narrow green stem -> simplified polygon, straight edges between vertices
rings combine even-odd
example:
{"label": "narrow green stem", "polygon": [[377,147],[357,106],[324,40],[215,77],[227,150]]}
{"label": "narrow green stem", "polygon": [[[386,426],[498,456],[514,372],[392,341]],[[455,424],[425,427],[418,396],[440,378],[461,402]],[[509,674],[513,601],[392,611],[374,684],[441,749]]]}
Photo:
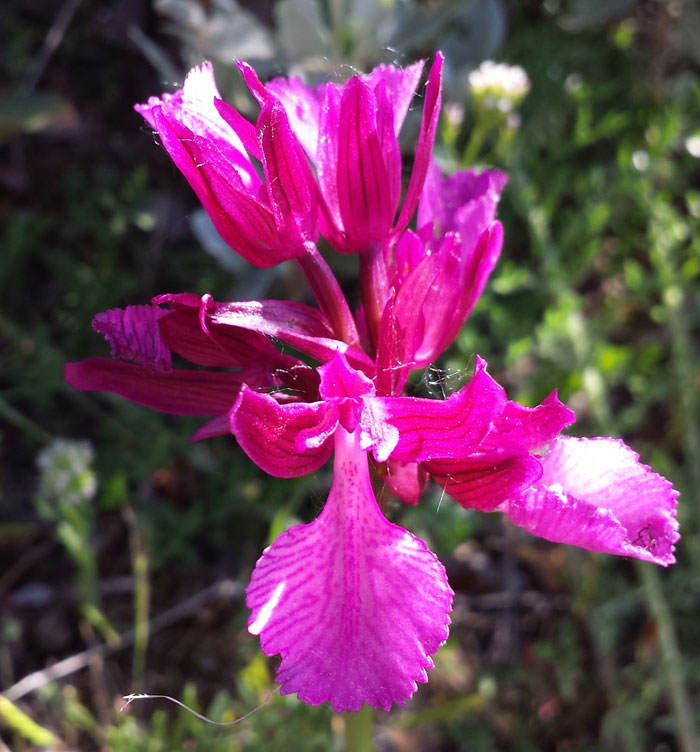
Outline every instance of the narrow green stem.
{"label": "narrow green stem", "polygon": [[488,132],[482,123],[477,122],[471,132],[470,137],[463,154],[462,163],[466,166],[470,166],[474,164]]}
{"label": "narrow green stem", "polygon": [[141,536],[138,520],[131,507],[126,507],[124,514],[130,529],[130,543],[134,584],[134,646],[132,664],[132,688],[136,691],[141,691],[145,683],[146,657],[150,635],[149,622],[150,589],[149,572],[149,556]]}
{"label": "narrow green stem", "polygon": [[643,587],[650,613],[657,625],[662,661],[662,668],[668,688],[678,739],[682,752],[696,752],[700,747],[700,741],[694,727],[693,712],[684,677],[684,665],[677,640],[671,613],[663,593],[659,574],[650,564],[638,562],[637,568]]}
{"label": "narrow green stem", "polygon": [[372,740],[373,732],[373,711],[370,706],[364,705],[360,711],[356,713],[344,713],[346,745],[346,752],[375,752],[376,748]]}

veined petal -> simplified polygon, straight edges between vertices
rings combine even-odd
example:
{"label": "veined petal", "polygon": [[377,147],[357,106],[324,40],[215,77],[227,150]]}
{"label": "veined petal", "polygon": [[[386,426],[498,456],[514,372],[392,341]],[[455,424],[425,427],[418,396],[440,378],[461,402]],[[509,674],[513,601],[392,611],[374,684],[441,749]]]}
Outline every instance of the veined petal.
{"label": "veined petal", "polygon": [[94,330],[104,335],[110,345],[112,357],[152,366],[161,371],[169,370],[171,363],[171,353],[160,332],[159,323],[168,312],[153,305],[135,305],[120,309],[113,309],[97,314],[93,319],[92,325]]}
{"label": "veined petal", "polygon": [[503,459],[490,455],[482,456],[476,455],[459,460],[437,459],[426,462],[425,467],[437,483],[459,503],[464,507],[484,511],[492,511],[508,499],[516,497],[539,479],[542,473],[542,468],[538,459],[528,453],[523,453]]}
{"label": "veined petal", "polygon": [[443,178],[440,167],[433,161],[428,171],[418,207],[417,226],[420,231],[427,225],[433,225],[433,232],[436,237],[451,231],[460,232],[467,247],[471,247],[478,237],[491,223],[495,218],[497,203],[508,179],[504,172],[497,170],[486,170],[479,172],[471,169],[459,171]]}
{"label": "veined petal", "polygon": [[257,393],[243,386],[230,415],[231,431],[246,454],[263,470],[273,476],[287,478],[314,472],[326,462],[332,453],[333,445],[331,438],[338,425],[338,415],[336,407],[330,402],[279,404],[272,396]]}
{"label": "veined petal", "polygon": [[259,634],[263,651],[269,655],[282,654],[277,676],[283,694],[296,693],[300,699],[313,705],[328,701],[335,711],[359,711],[364,703],[389,710],[393,702],[403,704],[417,690],[416,682],[427,682],[426,669],[434,666],[430,657],[446,639],[453,596],[441,563],[420,539],[385,519],[376,503],[369,476],[366,453],[360,449],[357,437],[340,429],[336,432],[333,486],[323,511],[314,522],[288,530],[277,538],[257,562],[245,599],[251,611],[248,628],[252,634]]}
{"label": "veined petal", "polygon": [[260,161],[262,161],[262,151],[258,142],[256,131],[254,124],[247,120],[233,107],[223,100],[215,97],[214,104],[218,113],[221,117],[236,133],[248,153]]}
{"label": "veined petal", "polygon": [[309,157],[314,161],[316,157],[319,134],[320,105],[323,98],[324,86],[313,89],[307,86],[297,77],[284,78],[280,77],[267,82],[266,89],[274,94],[284,107],[293,130]]}
{"label": "veined petal", "polygon": [[439,117],[441,101],[443,54],[438,51],[428,77],[425,89],[425,98],[421,125],[414,163],[404,201],[395,229],[399,232],[404,229],[412,217],[416,209],[430,163]]}
{"label": "veined petal", "polygon": [[160,331],[164,341],[170,349],[189,361],[198,365],[213,367],[239,367],[255,365],[273,370],[277,368],[290,367],[299,361],[279,353],[268,338],[256,332],[230,327],[221,332],[211,327],[207,332],[200,325],[199,306],[188,309],[182,308],[171,311],[160,309],[164,315],[159,322]]}
{"label": "veined petal", "polygon": [[317,238],[317,208],[316,199],[317,189],[314,177],[300,144],[291,130],[288,118],[282,105],[271,97],[261,110],[258,122],[259,137],[263,156],[263,163],[270,202],[277,226],[288,233],[294,229],[301,237],[302,241],[314,242]]}
{"label": "veined petal", "polygon": [[[468,384],[445,400],[438,400],[408,397],[370,397],[365,399],[362,417],[363,447],[374,446],[374,454],[377,461],[384,462],[389,457],[406,462],[422,462],[433,459],[466,457],[474,453],[489,429],[492,421],[501,413],[505,400],[504,390],[486,371],[486,362],[478,358],[473,378]],[[393,447],[386,440],[386,424],[392,426],[398,439]]]}
{"label": "veined petal", "polygon": [[348,346],[347,343],[334,339],[328,323],[319,311],[304,304],[290,301],[256,301],[221,303],[213,303],[208,315],[210,321],[215,324],[239,327],[277,338],[321,361],[330,360],[336,352],[344,353],[352,365],[371,372],[373,365],[369,357],[357,348]]}
{"label": "veined petal", "polygon": [[395,209],[391,204],[393,194],[384,162],[377,127],[378,103],[373,90],[358,77],[353,77],[346,83],[341,97],[338,129],[337,174],[337,186],[338,204],[344,230],[359,251],[384,238],[390,230]]}
{"label": "veined petal", "polygon": [[429,477],[427,472],[421,464],[414,462],[404,462],[390,458],[386,464],[386,481],[391,490],[402,502],[412,505],[418,505],[422,493],[425,489]]}
{"label": "veined petal", "polygon": [[375,91],[381,83],[385,86],[393,106],[393,126],[396,137],[399,134],[420,79],[425,61],[421,60],[404,68],[397,67],[390,64],[381,64],[377,66],[368,74],[362,77]]}
{"label": "veined petal", "polygon": [[566,427],[575,422],[575,413],[560,401],[555,390],[543,400],[541,404],[533,408],[526,407],[510,400],[506,402],[502,413],[494,420],[492,429],[481,446],[480,450],[506,453],[512,453],[520,451],[537,451],[555,438]]}
{"label": "veined petal", "polygon": [[501,509],[516,524],[539,536],[552,541],[573,544],[592,551],[630,556],[666,566],[675,562],[674,545],[679,538],[678,525],[675,515],[678,493],[669,481],[639,462],[639,456],[620,440],[602,437],[593,439],[562,437],[554,441],[542,462],[544,472],[539,482],[518,497],[509,499]]}
{"label": "veined petal", "polygon": [[222,118],[216,107],[216,101],[220,96],[215,81],[212,65],[207,61],[191,69],[187,75],[182,89],[172,94],[164,94],[161,98],[151,97],[146,104],[137,104],[134,108],[159,134],[167,151],[173,156],[171,150],[175,145],[167,142],[169,137],[164,138],[160,132],[163,119],[172,124],[179,123],[194,135],[207,138],[234,167],[247,187],[259,186],[260,181],[235,128]]}
{"label": "veined petal", "polygon": [[319,391],[323,399],[344,398],[361,398],[368,395],[373,395],[375,390],[372,382],[365,374],[350,367],[346,357],[340,353],[336,353],[332,359],[317,369],[321,376],[320,387]]}
{"label": "veined petal", "polygon": [[272,266],[294,256],[298,252],[297,248],[289,249],[280,246],[272,212],[255,198],[257,191],[246,187],[238,174],[214,143],[208,139],[198,136],[177,121],[167,119],[161,109],[155,108],[152,115],[162,142],[171,157],[188,181],[224,241],[249,262],[262,267]]}
{"label": "veined petal", "polygon": [[178,415],[217,415],[228,411],[234,403],[242,383],[247,380],[250,374],[244,371],[233,373],[176,369],[161,371],[151,367],[100,357],[64,364],[64,376],[68,384],[78,389],[89,391],[107,391],[115,393],[141,405],[163,412]]}
{"label": "veined petal", "polygon": [[434,361],[453,341],[478,299],[499,257],[503,241],[503,231],[500,222],[495,222],[486,229],[471,248],[466,249],[459,234],[448,232],[434,255],[445,254],[446,258],[434,283],[436,294],[428,297],[425,307],[426,328],[422,344],[415,355],[415,360],[422,366]]}

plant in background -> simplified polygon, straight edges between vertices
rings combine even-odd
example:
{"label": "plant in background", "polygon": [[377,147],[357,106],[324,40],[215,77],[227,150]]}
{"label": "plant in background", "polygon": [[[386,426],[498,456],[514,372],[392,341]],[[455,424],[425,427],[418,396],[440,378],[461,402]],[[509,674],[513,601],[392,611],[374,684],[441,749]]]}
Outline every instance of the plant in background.
{"label": "plant in background", "polygon": [[56,526],[56,535],[77,567],[78,599],[83,617],[109,642],[116,645],[118,635],[100,609],[99,600],[97,563],[92,542],[95,513],[93,502],[97,489],[96,477],[92,467],[94,452],[92,445],[87,441],[78,441],[59,438],[51,441],[37,456],[37,464],[40,470],[40,480],[35,499],[36,508],[41,517]]}
{"label": "plant in background", "polygon": [[[260,110],[255,126],[219,97],[210,65],[193,68],[180,91],[137,106],[189,182],[223,238],[251,263],[264,268],[291,259],[302,269],[319,306],[276,300],[217,302],[208,295],[189,293],[159,295],[149,304],[96,315],[93,326],[106,336],[117,359],[97,358],[66,365],[66,380],[79,389],[111,391],[166,413],[212,416],[192,439],[231,432],[248,455],[269,474],[288,478],[316,471],[333,455],[333,482],[324,510],[314,522],[282,532],[257,562],[247,593],[250,632],[259,634],[264,652],[283,656],[277,677],[283,693],[295,693],[311,705],[328,701],[336,711],[359,711],[363,704],[386,709],[411,697],[447,635],[452,594],[442,565],[421,539],[387,520],[374,497],[373,480],[384,480],[401,501],[416,505],[430,476],[465,508],[502,512],[516,524],[544,538],[666,565],[674,562],[676,491],[619,440],[560,437],[575,416],[553,393],[533,409],[509,400],[478,357],[470,383],[443,401],[406,396],[409,374],[430,364],[447,348],[470,313],[501,253],[502,229],[494,214],[506,178],[500,171],[461,171],[445,178],[431,158],[440,105],[442,58],[439,53],[428,75],[416,155],[403,199],[398,135],[421,76],[422,63],[402,69],[383,64],[369,74],[310,88],[294,77],[262,84],[251,67],[239,65]],[[358,254],[360,303],[354,314],[316,243],[320,233],[337,253]],[[173,354],[204,368],[172,367]],[[279,351],[278,342],[294,347],[298,357]]]}

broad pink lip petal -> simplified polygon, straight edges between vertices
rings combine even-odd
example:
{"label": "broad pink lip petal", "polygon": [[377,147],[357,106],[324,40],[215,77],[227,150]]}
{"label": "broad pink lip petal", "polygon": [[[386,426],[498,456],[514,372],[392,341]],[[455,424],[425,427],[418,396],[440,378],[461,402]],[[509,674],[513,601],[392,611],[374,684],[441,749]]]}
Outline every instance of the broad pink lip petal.
{"label": "broad pink lip petal", "polygon": [[93,329],[104,335],[110,344],[111,356],[151,366],[159,370],[169,370],[171,363],[171,353],[160,332],[159,323],[168,312],[153,305],[135,305],[120,309],[113,309],[97,314],[92,321]]}
{"label": "broad pink lip petal", "polygon": [[[468,384],[445,400],[437,400],[407,397],[377,397],[366,399],[362,419],[363,432],[368,435],[363,444],[374,446],[375,458],[381,462],[389,457],[406,462],[421,462],[438,458],[455,458],[466,457],[474,453],[489,429],[493,420],[502,410],[505,400],[504,391],[486,371],[486,363],[479,358],[473,377]],[[385,441],[386,424],[392,426],[399,438],[393,447]]]}
{"label": "broad pink lip petal", "polygon": [[510,499],[501,509],[516,524],[541,537],[557,542],[572,544],[593,551],[630,556],[666,566],[675,562],[674,545],[679,537],[677,521],[675,517],[678,493],[669,481],[639,462],[639,456],[621,441],[609,438],[583,439],[565,437],[554,440],[542,461],[543,475],[539,482],[519,497]]}
{"label": "broad pink lip petal", "polygon": [[228,411],[234,403],[242,382],[248,380],[249,374],[243,371],[235,373],[213,372],[178,369],[160,371],[146,366],[100,357],[64,364],[64,376],[67,382],[75,388],[88,391],[109,391],[150,408],[176,415],[217,415]]}
{"label": "broad pink lip petal", "polygon": [[323,512],[314,522],[288,530],[277,538],[258,561],[248,586],[246,602],[250,609],[249,632],[260,635],[262,649],[267,655],[282,654],[277,676],[283,694],[296,693],[302,701],[315,705],[328,701],[336,712],[359,710],[365,703],[388,711],[393,703],[403,704],[416,691],[416,682],[427,682],[426,670],[434,665],[430,657],[446,639],[453,596],[441,563],[420,539],[385,519],[376,503],[369,476],[366,453],[359,448],[357,437],[340,429],[336,433],[333,484]]}
{"label": "broad pink lip petal", "polygon": [[464,507],[486,512],[492,511],[506,500],[517,496],[538,480],[542,472],[541,464],[534,456],[527,454],[520,454],[503,459],[496,458],[491,455],[470,457],[459,460],[434,459],[425,463],[425,467],[439,485],[459,503]]}
{"label": "broad pink lip petal", "polygon": [[330,439],[338,424],[338,414],[334,405],[326,402],[279,404],[272,396],[257,393],[243,386],[230,415],[231,430],[241,447],[255,463],[271,476],[289,478],[314,472],[326,462],[332,453],[333,443]]}

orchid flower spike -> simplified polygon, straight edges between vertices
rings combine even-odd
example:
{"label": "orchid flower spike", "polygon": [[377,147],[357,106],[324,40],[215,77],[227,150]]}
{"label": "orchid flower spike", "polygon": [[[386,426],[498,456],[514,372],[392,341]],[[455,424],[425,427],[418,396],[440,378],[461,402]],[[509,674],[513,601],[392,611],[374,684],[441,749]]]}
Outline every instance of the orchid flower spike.
{"label": "orchid flower spike", "polygon": [[[327,702],[337,711],[358,711],[364,703],[384,710],[407,701],[433,664],[432,656],[447,638],[453,595],[442,565],[421,539],[385,518],[374,497],[369,464],[403,503],[417,504],[430,478],[465,508],[501,513],[521,527],[548,540],[667,565],[675,561],[677,491],[617,438],[567,438],[560,434],[576,417],[553,393],[532,409],[511,401],[477,355],[472,380],[443,401],[410,397],[403,392],[410,372],[428,365],[449,346],[474,306],[500,254],[504,234],[495,212],[507,177],[497,170],[461,171],[445,178],[430,156],[439,112],[442,56],[438,53],[427,79],[421,129],[411,176],[401,204],[401,161],[397,137],[421,75],[422,62],[403,69],[384,65],[365,75],[311,89],[296,79],[277,79],[263,85],[249,65],[239,65],[261,111],[255,126],[219,98],[209,63],[193,68],[180,91],[137,106],[191,185],[224,239],[251,263],[266,267],[293,258],[303,270],[319,305],[279,300],[217,302],[208,295],[186,293],[158,295],[151,303],[98,313],[92,324],[109,341],[112,356],[65,364],[65,379],[77,389],[108,391],[165,413],[207,416],[192,441],[231,432],[247,455],[268,474],[287,478],[314,472],[332,458],[333,478],[327,502],[315,521],[283,532],[257,561],[247,592],[250,632],[259,636],[264,653],[282,656],[277,676],[282,690],[312,704]],[[353,316],[338,282],[314,245],[320,231],[337,252],[359,254],[361,305]],[[415,229],[405,229],[415,213]]]}

